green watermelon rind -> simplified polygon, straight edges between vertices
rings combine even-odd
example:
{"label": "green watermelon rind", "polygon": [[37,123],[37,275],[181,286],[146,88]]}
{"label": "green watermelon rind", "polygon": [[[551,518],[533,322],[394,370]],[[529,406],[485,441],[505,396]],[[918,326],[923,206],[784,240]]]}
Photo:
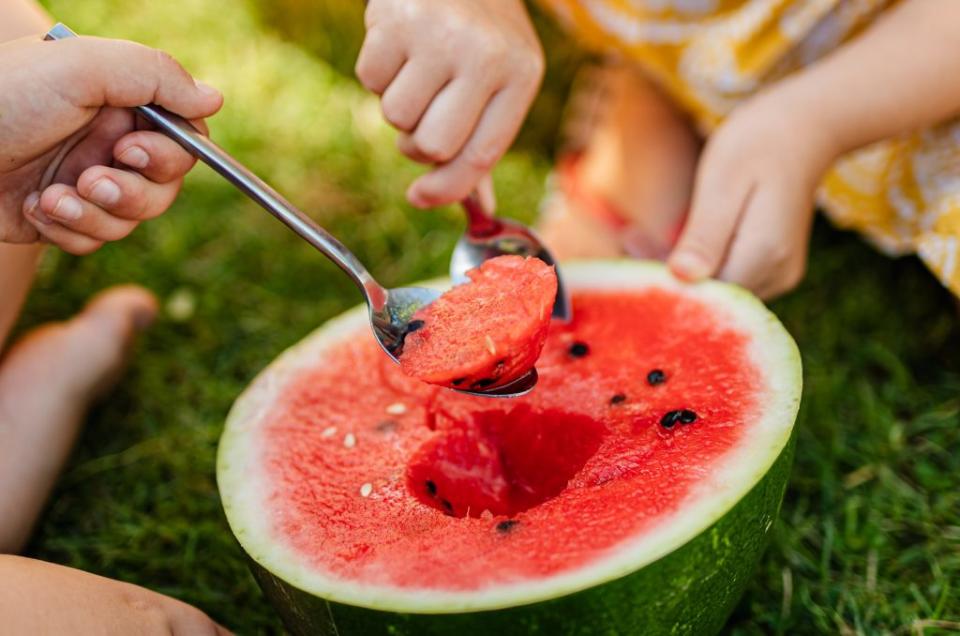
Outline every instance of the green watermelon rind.
{"label": "green watermelon rind", "polygon": [[[449,636],[531,634],[549,636],[581,636],[639,634],[648,635],[705,636],[717,633],[723,626],[743,592],[767,542],[770,529],[777,516],[791,468],[795,443],[792,439],[768,473],[732,510],[694,539],[668,555],[627,576],[559,598],[500,610],[446,614],[418,614],[382,611],[332,602],[300,590],[252,561],[252,569],[259,584],[294,636],[331,635]],[[755,531],[759,521],[763,531]]]}
{"label": "green watermelon rind", "polygon": [[[333,580],[310,568],[300,556],[272,537],[270,521],[262,512],[262,496],[249,476],[258,468],[256,426],[288,380],[317,363],[325,350],[355,331],[367,318],[361,306],[327,323],[267,367],[237,401],[229,414],[218,457],[218,481],[225,511],[233,532],[255,565],[262,586],[294,623],[322,629],[324,622],[341,626],[341,633],[442,634],[468,630],[467,625],[494,625],[500,616],[510,616],[509,624],[551,625],[551,633],[630,633],[628,625],[643,624],[643,633],[708,633],[709,626],[723,623],[758,558],[783,496],[792,454],[792,433],[802,385],[800,357],[795,344],[778,320],[755,297],[738,287],[713,281],[690,285],[677,282],[662,265],[632,261],[589,261],[563,265],[564,282],[573,289],[641,289],[650,285],[669,288],[705,300],[753,336],[748,350],[764,373],[768,391],[748,443],[729,455],[715,472],[717,483],[691,494],[684,506],[652,531],[613,548],[608,557],[563,575],[469,592],[399,589]],[[573,624],[560,629],[548,616],[571,604],[599,631],[581,631]],[[668,605],[682,601],[682,611],[670,612]],[[444,287],[446,281],[433,281],[427,286]],[[705,580],[714,584],[700,591]],[[605,598],[621,598],[611,605]]]}

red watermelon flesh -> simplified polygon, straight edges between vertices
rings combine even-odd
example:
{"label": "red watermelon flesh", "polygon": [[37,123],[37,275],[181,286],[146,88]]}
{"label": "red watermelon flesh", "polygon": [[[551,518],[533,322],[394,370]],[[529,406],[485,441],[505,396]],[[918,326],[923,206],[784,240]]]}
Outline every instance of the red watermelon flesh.
{"label": "red watermelon flesh", "polygon": [[413,316],[418,328],[407,335],[400,360],[402,371],[431,384],[458,388],[481,389],[504,385],[522,376],[534,366],[546,339],[558,286],[554,268],[536,258],[507,255],[487,260],[479,267],[467,272],[469,282],[454,287]]}
{"label": "red watermelon flesh", "polygon": [[478,590],[575,571],[601,559],[630,538],[650,531],[681,510],[715,466],[737,447],[759,413],[759,399],[768,389],[749,352],[750,335],[699,299],[656,287],[639,291],[579,292],[573,296],[574,321],[551,330],[538,365],[540,383],[529,396],[500,403],[447,391],[408,378],[386,358],[360,325],[327,350],[315,366],[298,371],[250,428],[260,467],[248,485],[258,496],[257,513],[270,520],[271,541],[296,555],[303,566],[349,584],[449,591]]}

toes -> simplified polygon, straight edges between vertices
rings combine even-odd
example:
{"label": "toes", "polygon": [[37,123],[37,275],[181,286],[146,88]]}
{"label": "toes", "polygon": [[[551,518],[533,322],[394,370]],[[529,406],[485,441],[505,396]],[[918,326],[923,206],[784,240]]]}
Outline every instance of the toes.
{"label": "toes", "polygon": [[158,301],[152,293],[141,287],[134,285],[123,285],[110,288],[99,293],[90,300],[85,308],[78,318],[91,317],[110,317],[115,320],[119,318],[126,328],[127,335],[144,330],[152,324],[156,317],[158,310]]}
{"label": "toes", "polygon": [[[83,408],[102,391],[123,367],[126,352],[137,333],[145,329],[157,315],[157,302],[154,296],[144,289],[134,286],[122,286],[109,289],[95,296],[81,313],[68,321],[43,325],[29,332],[11,347],[4,357],[0,375],[0,384],[12,382],[25,389],[42,386],[43,401],[48,402],[55,399],[74,402],[73,406]],[[17,396],[19,389],[9,394]]]}
{"label": "toes", "polygon": [[92,399],[99,398],[116,384],[126,363],[129,351],[137,334],[145,329],[153,322],[158,310],[157,299],[149,292],[137,286],[121,286],[102,291],[90,301],[84,310],[66,324],[71,336],[70,359],[78,362],[83,361],[85,386],[79,388]]}

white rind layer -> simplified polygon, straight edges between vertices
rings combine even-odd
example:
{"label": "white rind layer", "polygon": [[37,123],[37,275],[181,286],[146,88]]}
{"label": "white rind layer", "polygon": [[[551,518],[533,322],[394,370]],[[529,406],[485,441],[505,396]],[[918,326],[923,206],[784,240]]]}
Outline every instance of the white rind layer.
{"label": "white rind layer", "polygon": [[[767,387],[758,407],[759,416],[743,442],[718,462],[711,481],[695,488],[675,513],[665,515],[654,529],[611,548],[608,555],[575,570],[544,578],[467,591],[403,588],[335,579],[307,565],[306,560],[274,535],[261,477],[257,428],[291,379],[317,364],[325,350],[366,325],[366,309],[359,306],[326,323],[270,364],[232,406],[220,444],[217,471],[219,487],[229,525],[245,550],[261,566],[300,589],[328,600],[386,611],[436,613],[488,610],[527,604],[561,596],[613,580],[640,569],[684,545],[720,519],[761,480],[788,444],[799,406],[802,384],[800,354],[794,342],[777,318],[755,297],[736,286],[712,281],[691,285],[678,282],[659,264],[623,260],[574,262],[563,265],[564,282],[573,290],[640,290],[652,286],[667,289],[704,301],[739,330],[752,335],[748,353],[761,372]],[[757,533],[764,532],[774,520],[758,520]],[[424,286],[445,287],[446,281],[432,281]]]}

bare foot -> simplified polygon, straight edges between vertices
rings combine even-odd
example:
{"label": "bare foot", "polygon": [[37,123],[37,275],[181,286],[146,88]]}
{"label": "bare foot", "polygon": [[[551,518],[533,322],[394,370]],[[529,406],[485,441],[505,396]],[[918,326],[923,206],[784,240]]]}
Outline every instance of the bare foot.
{"label": "bare foot", "polygon": [[96,296],[79,315],[66,322],[41,326],[16,343],[0,362],[0,552],[17,552],[23,547],[61,469],[68,456],[89,406],[116,383],[125,365],[127,352],[135,336],[153,321],[157,310],[156,299],[140,287],[124,286],[110,289]]}
{"label": "bare foot", "polygon": [[575,166],[559,166],[553,195],[545,203],[539,232],[561,258],[618,256],[625,254],[649,258],[665,258],[675,240],[688,207],[701,142],[691,126],[674,105],[634,68],[624,65],[604,67],[582,82],[589,85],[575,90],[567,118],[574,135],[573,145],[578,155]]}

